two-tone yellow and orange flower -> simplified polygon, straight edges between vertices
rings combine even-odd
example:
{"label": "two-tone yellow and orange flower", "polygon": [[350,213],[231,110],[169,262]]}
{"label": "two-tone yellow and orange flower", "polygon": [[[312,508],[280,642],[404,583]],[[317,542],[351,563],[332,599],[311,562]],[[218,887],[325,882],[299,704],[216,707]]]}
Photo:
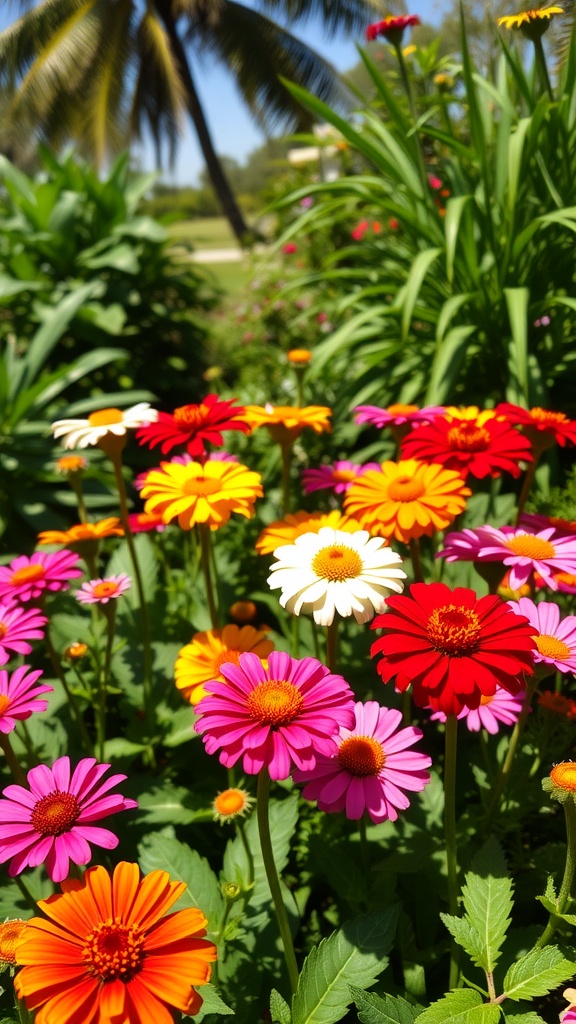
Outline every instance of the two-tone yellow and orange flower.
{"label": "two-tone yellow and orange flower", "polygon": [[80,545],[86,544],[86,542],[96,542],[112,536],[124,536],[119,517],[109,517],[93,523],[83,523],[74,525],[67,530],[46,530],[38,534],[38,544],[45,545],[61,545],[75,549]]}
{"label": "two-tone yellow and orange flower", "polygon": [[508,29],[516,29],[520,30],[532,40],[540,38],[545,31],[549,28],[551,20],[555,15],[564,13],[563,8],[556,5],[545,8],[540,8],[522,12],[512,15],[501,16],[498,20],[498,26]]}
{"label": "two-tone yellow and orange flower", "polygon": [[225,681],[220,667],[226,663],[238,664],[240,653],[252,652],[262,659],[266,659],[274,647],[274,643],[268,639],[265,631],[256,629],[250,625],[239,626],[234,624],[228,624],[222,629],[196,633],[189,644],[180,650],[175,665],[175,683],[185,699],[193,706],[206,695],[205,684],[212,680]]}
{"label": "two-tone yellow and orange flower", "polygon": [[332,414],[330,407],[320,406],[296,407],[267,405],[263,406],[250,405],[245,407],[244,418],[253,430],[262,426],[267,427],[274,440],[281,445],[290,445],[298,438],[305,428],[311,428],[317,435],[331,430],[330,418]]}
{"label": "two-tone yellow and orange flower", "polygon": [[145,512],[160,514],[165,524],[177,519],[181,528],[189,530],[196,525],[208,525],[212,531],[227,523],[233,512],[251,519],[254,513],[254,502],[263,495],[261,476],[239,463],[213,460],[202,464],[194,461],[184,464],[172,462],[161,463],[161,468],[149,471],[140,495],[145,499]]}
{"label": "two-tone yellow and orange flower", "polygon": [[294,543],[296,538],[306,533],[318,533],[322,527],[328,527],[349,533],[354,533],[362,528],[358,521],[342,513],[338,510],[334,510],[328,513],[300,511],[292,514],[287,514],[285,518],[275,521],[261,531],[255,545],[257,552],[261,555],[271,554],[281,545]]}

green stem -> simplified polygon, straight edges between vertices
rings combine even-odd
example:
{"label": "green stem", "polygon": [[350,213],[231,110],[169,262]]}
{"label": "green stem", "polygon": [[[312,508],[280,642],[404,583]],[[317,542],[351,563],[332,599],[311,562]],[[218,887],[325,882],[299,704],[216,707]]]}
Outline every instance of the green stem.
{"label": "green stem", "polygon": [[358,828],[360,840],[360,856],[362,869],[366,878],[368,878],[369,864],[369,846],[367,838],[367,833],[366,820],[363,815],[358,822]]}
{"label": "green stem", "polygon": [[536,471],[541,453],[541,451],[535,450],[533,461],[529,464],[525,474],[521,491],[518,502],[518,509],[516,521],[517,526],[521,517],[534,480]]}
{"label": "green stem", "polygon": [[287,915],[282,896],[282,892],[274,858],[270,832],[268,810],[269,802],[270,778],[267,767],[263,767],[258,775],[257,798],[257,820],[263,860],[281,937],[283,945],[285,958],[292,994],[295,994],[298,983],[298,969]]}
{"label": "green stem", "polygon": [[238,818],[236,825],[247,858],[249,871],[248,883],[250,889],[253,885],[254,881],[254,862],[253,855],[248,842],[244,825],[244,823],[241,818]]}
{"label": "green stem", "polygon": [[291,461],[292,447],[291,443],[281,443],[282,476],[282,486],[283,516],[289,515],[291,508]]}
{"label": "green stem", "polygon": [[27,778],[14,752],[8,735],[0,733],[0,748],[5,756],[6,762],[16,783],[27,788]]}
{"label": "green stem", "polygon": [[[456,824],[456,802],[455,798],[457,754],[457,735],[458,723],[456,715],[448,715],[445,730],[444,796],[445,800],[444,819],[449,911],[451,915],[456,916],[458,911],[458,874]],[[452,990],[457,986],[459,974],[459,957],[457,945],[452,941],[450,956],[450,978],[449,986]]]}
{"label": "green stem", "polygon": [[533,40],[534,44],[536,60],[538,65],[544,87],[548,93],[551,102],[554,102],[554,95],[549,75],[543,46],[541,37]]}
{"label": "green stem", "polygon": [[107,689],[109,678],[115,629],[116,607],[114,600],[102,606],[102,614],[106,617],[107,625],[107,636],[104,660],[100,668],[98,684],[98,701],[96,721],[97,729],[98,757],[100,761],[104,762],[104,754],[106,731]]}
{"label": "green stem", "polygon": [[416,110],[410,82],[402,49],[401,41],[394,40],[393,43],[398,61],[402,81],[408,100],[409,106],[414,128],[413,134],[417,160],[422,181],[423,191],[423,197],[425,204],[429,199],[430,192],[427,173],[423,154],[419,134],[416,130]]}
{"label": "green stem", "polygon": [[198,529],[200,540],[201,560],[201,564],[204,577],[209,611],[213,630],[219,630],[219,616],[215,601],[211,565],[211,547],[210,528],[204,524],[198,524]]}
{"label": "green stem", "polygon": [[338,627],[338,620],[335,616],[331,624],[326,628],[326,664],[330,671],[335,673],[337,668]]}
{"label": "green stem", "polygon": [[412,564],[413,577],[415,582],[425,582],[421,557],[420,543],[419,538],[411,538],[409,542],[410,553]]}
{"label": "green stem", "polygon": [[46,645],[53,669],[63,688],[70,706],[73,715],[77,724],[84,749],[89,757],[94,755],[93,745],[85,724],[81,710],[74,696],[69,687],[51,639],[49,631],[46,632],[45,639]]}
{"label": "green stem", "polygon": [[[571,898],[576,862],[576,807],[571,793],[568,798],[563,805],[565,814],[567,835],[567,848],[564,874],[559,894],[556,903],[558,915],[563,914]],[[561,922],[561,917],[551,913],[549,920],[544,931],[536,943],[536,947],[540,948],[549,943]]]}
{"label": "green stem", "polygon": [[532,682],[527,684],[524,702],[519,716],[511,736],[507,752],[494,788],[491,801],[487,813],[485,826],[486,832],[490,829],[493,817],[497,813],[501,799],[508,782],[518,744],[525,727],[534,694],[537,688],[537,683]]}
{"label": "green stem", "polygon": [[76,475],[72,475],[69,480],[71,488],[76,496],[78,507],[79,521],[82,523],[87,523],[88,521],[87,511],[84,499],[83,490],[80,478]]}

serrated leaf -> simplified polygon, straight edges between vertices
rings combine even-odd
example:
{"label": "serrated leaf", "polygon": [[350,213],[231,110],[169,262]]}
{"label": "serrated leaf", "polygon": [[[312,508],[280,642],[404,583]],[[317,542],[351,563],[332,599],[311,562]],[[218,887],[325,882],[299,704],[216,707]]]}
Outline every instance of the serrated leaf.
{"label": "serrated leaf", "polygon": [[504,979],[503,988],[507,997],[515,1001],[544,995],[571,977],[576,973],[576,964],[568,960],[557,946],[547,946],[542,949],[535,948],[510,967]]}
{"label": "serrated leaf", "polygon": [[465,951],[476,965],[482,968],[484,958],[483,954],[484,948],[480,935],[472,925],[467,917],[461,918],[442,913],[441,912],[440,916],[444,924],[454,939]]}
{"label": "serrated leaf", "polygon": [[139,846],[139,862],[144,873],[159,869],[168,872],[173,880],[183,881],[186,885],[186,890],[175,905],[176,908],[195,907],[202,910],[208,921],[208,934],[212,937],[219,929],[224,907],[218,879],[210,867],[207,860],[183,843],[159,834],[151,834]]}
{"label": "serrated leaf", "polygon": [[[199,1024],[209,1015],[213,1014],[224,1015],[234,1015],[234,1010],[231,1008],[221,999],[213,985],[209,984],[200,987],[199,992],[203,1000],[202,1006],[199,1012],[194,1015],[193,1020]],[[191,1019],[188,1014],[183,1014],[184,1018]]]}
{"label": "serrated leaf", "polygon": [[273,988],[270,995],[270,1011],[272,1024],[291,1024],[292,1017],[289,1005],[279,992]]}
{"label": "serrated leaf", "polygon": [[[506,864],[500,845],[492,836],[484,845],[472,861],[471,870],[466,876],[462,892],[465,914],[471,927],[480,937],[480,945],[472,952],[467,949],[476,964],[487,972],[493,972],[501,954],[501,950],[509,925],[513,903],[512,896],[513,890],[512,883],[507,874]],[[469,943],[473,936],[472,930],[468,937]]]}
{"label": "serrated leaf", "polygon": [[420,1011],[403,998],[390,996],[386,994],[382,996],[370,992],[366,992],[351,985],[350,990],[358,1012],[359,1021],[363,1024],[413,1024]]}
{"label": "serrated leaf", "polygon": [[540,1015],[535,1012],[531,1011],[523,1014],[506,1014],[504,1020],[509,1024],[547,1024]]}
{"label": "serrated leaf", "polygon": [[332,1024],[344,1017],[351,1001],[350,984],[362,989],[372,985],[388,963],[387,954],[393,944],[399,909],[395,907],[389,910],[356,917],[311,950],[303,966],[293,1004],[293,1024]]}
{"label": "serrated leaf", "polygon": [[416,1018],[417,1024],[472,1024],[497,1024],[500,1017],[500,1011],[499,1006],[482,1002],[482,996],[478,992],[468,989],[459,989],[449,993],[443,998],[434,1003]]}

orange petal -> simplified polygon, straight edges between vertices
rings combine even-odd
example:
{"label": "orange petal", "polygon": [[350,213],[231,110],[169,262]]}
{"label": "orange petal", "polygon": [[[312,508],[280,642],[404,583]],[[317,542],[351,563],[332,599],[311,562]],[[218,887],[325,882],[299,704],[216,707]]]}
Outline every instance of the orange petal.
{"label": "orange petal", "polygon": [[188,908],[170,915],[159,922],[146,938],[145,947],[147,952],[193,935],[204,936],[207,921],[202,911],[196,908]]}

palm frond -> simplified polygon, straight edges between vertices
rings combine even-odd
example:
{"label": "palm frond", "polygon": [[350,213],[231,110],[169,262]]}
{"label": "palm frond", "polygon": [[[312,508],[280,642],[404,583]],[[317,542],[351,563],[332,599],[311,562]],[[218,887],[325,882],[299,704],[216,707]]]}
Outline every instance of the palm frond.
{"label": "palm frond", "polygon": [[40,4],[29,11],[0,33],[0,74],[2,81],[11,80],[26,73],[40,51],[48,45],[54,34],[59,32],[85,5],[85,0],[43,0]]}
{"label": "palm frond", "polygon": [[324,28],[331,35],[342,32],[363,34],[368,24],[378,18],[386,15],[406,13],[406,0],[351,0],[289,0],[260,0],[260,5],[264,13],[290,24],[297,22],[304,23],[312,18],[321,20]]}
{"label": "palm frond", "polygon": [[130,121],[132,133],[141,138],[146,122],[150,129],[156,145],[158,162],[161,163],[161,145],[165,139],[168,143],[170,161],[174,156],[177,143],[182,131],[184,113],[186,105],[185,90],[181,80],[166,31],[155,13],[149,8],[141,18],[137,35],[137,45],[139,64],[138,74],[133,93]]}

